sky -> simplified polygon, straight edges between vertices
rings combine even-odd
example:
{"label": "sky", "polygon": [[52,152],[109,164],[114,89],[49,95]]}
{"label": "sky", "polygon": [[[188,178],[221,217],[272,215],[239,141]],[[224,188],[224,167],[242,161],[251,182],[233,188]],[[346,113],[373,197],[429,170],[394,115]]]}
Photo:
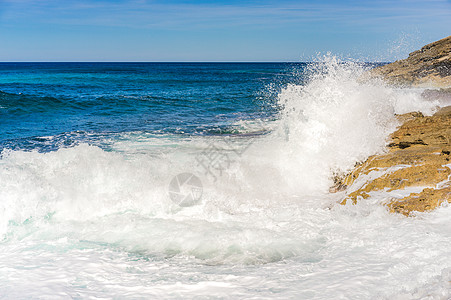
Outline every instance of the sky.
{"label": "sky", "polygon": [[309,1],[297,0],[230,1],[145,0],[0,0],[0,61],[154,61],[181,62],[204,61],[275,61],[310,61],[321,55],[329,52],[342,58],[364,61],[392,61],[406,56],[423,45],[442,38],[451,35],[451,0],[414,0],[336,1],[326,0]]}

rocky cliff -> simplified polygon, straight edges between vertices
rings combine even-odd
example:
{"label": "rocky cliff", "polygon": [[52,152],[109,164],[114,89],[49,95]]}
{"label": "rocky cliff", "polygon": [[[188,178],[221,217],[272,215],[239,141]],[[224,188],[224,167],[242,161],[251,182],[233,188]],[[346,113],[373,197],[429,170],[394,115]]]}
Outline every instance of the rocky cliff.
{"label": "rocky cliff", "polygon": [[427,45],[416,51],[410,53],[408,58],[376,68],[370,72],[374,75],[381,76],[391,83],[400,84],[406,84],[420,86],[447,87],[451,87],[451,36],[445,38]]}

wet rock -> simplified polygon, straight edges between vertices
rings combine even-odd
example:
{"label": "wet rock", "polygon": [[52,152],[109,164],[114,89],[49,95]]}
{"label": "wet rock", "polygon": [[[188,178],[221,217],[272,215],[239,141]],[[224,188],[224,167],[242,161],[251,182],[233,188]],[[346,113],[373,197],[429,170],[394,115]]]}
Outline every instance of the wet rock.
{"label": "wet rock", "polygon": [[387,204],[387,205],[391,213],[400,213],[406,216],[410,216],[415,211],[421,212],[425,212],[430,211],[441,205],[445,202],[451,202],[451,185],[443,188],[438,189],[430,188],[425,188],[422,192],[418,193],[413,193],[406,197],[399,200],[395,200]]}
{"label": "wet rock", "polygon": [[[412,113],[399,116],[399,120],[405,120],[404,124],[392,134],[387,153],[373,156],[369,158],[363,163],[359,165],[348,175],[336,180],[342,190],[347,188],[346,196],[340,204],[352,203],[369,198],[372,192],[382,192],[389,193],[396,190],[404,190],[409,187],[423,187],[422,193],[411,194],[401,199],[388,196],[387,206],[391,212],[411,215],[413,211],[429,211],[440,205],[445,201],[451,202],[450,191],[451,163],[451,106],[441,110],[431,117],[426,117],[419,113]],[[379,174],[375,177],[370,174]]]}

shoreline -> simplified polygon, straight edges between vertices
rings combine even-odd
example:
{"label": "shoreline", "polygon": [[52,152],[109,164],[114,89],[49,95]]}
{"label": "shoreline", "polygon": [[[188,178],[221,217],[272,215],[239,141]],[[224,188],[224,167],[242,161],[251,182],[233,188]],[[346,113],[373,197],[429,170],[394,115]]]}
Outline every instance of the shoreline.
{"label": "shoreline", "polygon": [[339,203],[344,205],[348,203],[354,204],[369,198],[376,193],[386,199],[383,204],[393,213],[400,213],[406,216],[412,216],[416,212],[424,212],[433,210],[446,202],[451,203],[451,145],[451,105],[441,109],[431,116],[425,116],[420,113],[409,113],[398,116],[404,123],[390,136],[391,140],[387,147],[388,152],[371,156],[347,175],[336,179],[332,192],[345,191],[345,198]]}
{"label": "shoreline", "polygon": [[451,36],[427,45],[418,50],[411,53],[407,59],[402,60],[370,70],[369,75],[383,78],[388,84],[416,87],[427,87],[422,96],[430,100],[436,100],[446,104],[431,116],[425,116],[418,111],[396,116],[402,124],[391,134],[386,153],[373,155],[363,162],[358,164],[350,173],[334,177],[334,186],[330,188],[331,193],[344,191],[345,195],[340,204],[345,205],[349,203],[355,204],[370,198],[376,195],[391,213],[397,213],[412,217],[417,212],[424,212],[431,211],[445,203],[451,203],[451,46]]}

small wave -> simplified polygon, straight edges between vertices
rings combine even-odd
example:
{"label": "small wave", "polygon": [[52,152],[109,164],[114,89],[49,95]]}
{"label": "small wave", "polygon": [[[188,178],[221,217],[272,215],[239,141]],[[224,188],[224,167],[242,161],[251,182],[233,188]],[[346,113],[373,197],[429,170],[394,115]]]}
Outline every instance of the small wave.
{"label": "small wave", "polygon": [[0,105],[10,113],[18,114],[35,112],[39,112],[48,111],[57,108],[69,105],[68,102],[58,98],[46,96],[43,97],[39,96],[28,95],[22,94],[15,94],[3,92],[0,92]]}

